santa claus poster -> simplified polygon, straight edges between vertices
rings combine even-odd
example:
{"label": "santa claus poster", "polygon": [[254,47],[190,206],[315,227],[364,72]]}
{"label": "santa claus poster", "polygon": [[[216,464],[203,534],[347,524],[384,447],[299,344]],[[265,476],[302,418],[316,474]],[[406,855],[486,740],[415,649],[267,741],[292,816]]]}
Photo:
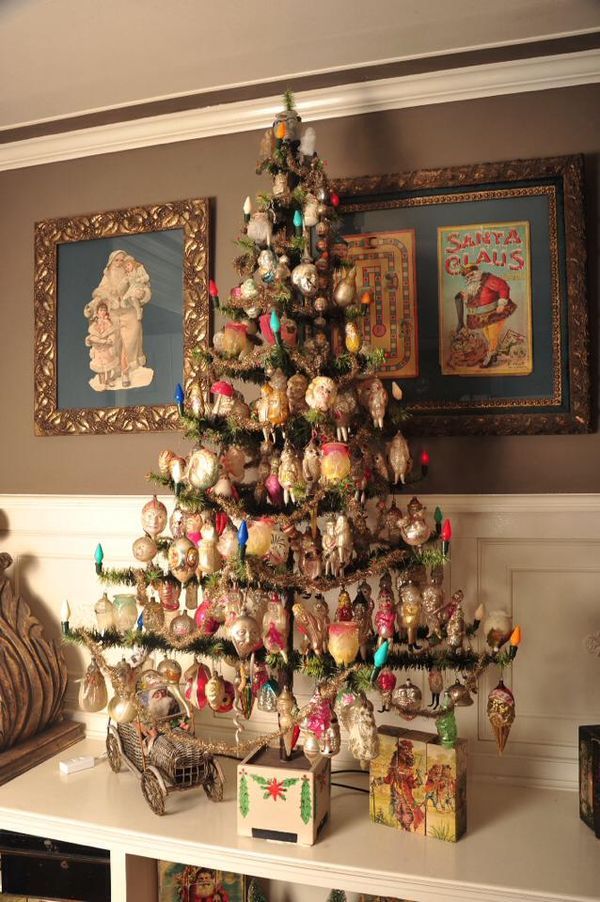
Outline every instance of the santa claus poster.
{"label": "santa claus poster", "polygon": [[246,878],[242,875],[205,868],[158,861],[158,902],[246,902]]}
{"label": "santa claus poster", "polygon": [[489,223],[438,228],[439,312],[439,357],[442,376],[526,376],[533,372],[531,293],[531,259],[529,222]]}

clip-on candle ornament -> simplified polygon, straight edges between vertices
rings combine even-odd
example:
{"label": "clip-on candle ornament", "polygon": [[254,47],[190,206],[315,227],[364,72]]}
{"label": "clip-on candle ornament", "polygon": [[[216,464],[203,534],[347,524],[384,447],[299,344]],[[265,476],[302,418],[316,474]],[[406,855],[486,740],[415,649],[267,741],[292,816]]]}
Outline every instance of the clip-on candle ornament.
{"label": "clip-on candle ornament", "polygon": [[479,628],[480,624],[484,617],[486,612],[485,607],[481,602],[475,611],[474,615],[473,628],[475,632]]}
{"label": "clip-on candle ornament", "polygon": [[434,512],[435,532],[436,536],[440,536],[441,531],[441,527],[443,519],[443,515],[442,511],[439,506],[436,506]]}
{"label": "clip-on candle ornament", "polygon": [[303,217],[301,211],[297,208],[294,213],[293,220],[294,231],[296,237],[301,237],[303,233]]}
{"label": "clip-on candle ornament", "polygon": [[181,489],[184,474],[182,462],[179,458],[174,458],[170,464],[170,473],[174,486],[176,499],[179,496]]}
{"label": "clip-on candle ornament", "polygon": [[386,638],[380,646],[376,650],[374,654],[374,667],[371,678],[371,683],[374,683],[387,660],[389,653],[389,639]]}
{"label": "clip-on candle ornament", "polygon": [[246,557],[246,549],[248,541],[249,535],[248,527],[246,520],[242,520],[242,521],[238,530],[238,539],[240,550],[240,558],[243,563]]}
{"label": "clip-on candle ornament", "polygon": [[95,560],[95,568],[97,576],[102,574],[102,567],[104,556],[102,546],[99,542],[96,547],[94,556]]}
{"label": "clip-on candle ornament", "polygon": [[452,527],[450,519],[446,519],[443,523],[441,528],[442,550],[443,555],[447,556],[449,550],[449,546],[452,538]]}
{"label": "clip-on candle ornament", "polygon": [[270,320],[270,327],[275,337],[276,345],[281,346],[282,345],[281,334],[281,324],[279,316],[274,308],[271,313]]}
{"label": "clip-on candle ornament", "polygon": [[209,296],[213,303],[215,309],[219,309],[220,305],[218,288],[216,282],[212,279],[210,279],[209,284]]}
{"label": "clip-on candle ornament", "polygon": [[247,196],[244,202],[243,207],[243,211],[244,223],[247,224],[249,223],[251,217],[252,207],[250,196]]}
{"label": "clip-on candle ornament", "polygon": [[179,382],[176,387],[175,394],[175,401],[177,405],[178,411],[180,416],[183,416],[184,412],[184,403],[185,397],[183,389]]}
{"label": "clip-on candle ornament", "polygon": [[430,461],[430,455],[427,451],[423,450],[420,455],[421,474],[424,478],[427,474],[429,469]]}
{"label": "clip-on candle ornament", "polygon": [[61,630],[63,635],[67,634],[69,630],[69,621],[71,612],[69,604],[67,600],[64,600],[61,606],[60,618],[61,622]]}
{"label": "clip-on candle ornament", "polygon": [[514,661],[522,638],[522,634],[521,629],[519,625],[516,625],[510,637],[509,642],[509,660]]}

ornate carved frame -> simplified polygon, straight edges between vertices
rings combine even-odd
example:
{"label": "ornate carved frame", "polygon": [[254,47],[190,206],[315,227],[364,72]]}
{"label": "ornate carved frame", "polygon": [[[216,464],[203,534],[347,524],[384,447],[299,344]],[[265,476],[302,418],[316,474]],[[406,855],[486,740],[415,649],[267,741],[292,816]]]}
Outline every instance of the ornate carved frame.
{"label": "ornate carved frame", "polygon": [[34,355],[34,426],[36,435],[99,434],[176,430],[180,428],[176,404],[142,405],[125,407],[70,409],[58,409],[58,352],[57,311],[58,307],[57,276],[58,246],[63,243],[179,229],[183,229],[183,352],[184,362],[183,383],[186,390],[202,370],[202,364],[193,358],[193,349],[208,338],[209,322],[208,276],[209,270],[209,203],[207,199],[194,199],[37,222],[35,226],[35,265],[34,288],[35,338]]}
{"label": "ornate carved frame", "polygon": [[[406,405],[412,414],[410,430],[415,433],[435,435],[448,434],[527,434],[588,432],[591,428],[588,313],[585,279],[586,255],[583,198],[583,159],[580,155],[541,159],[491,163],[379,176],[337,179],[334,186],[341,199],[340,214],[392,206],[405,207],[469,199],[476,194],[478,198],[516,197],[537,193],[548,194],[550,215],[549,228],[554,260],[558,260],[560,271],[554,264],[552,275],[553,296],[550,300],[552,307],[553,386],[551,404],[548,398],[485,399],[477,403],[469,402],[469,412],[461,401],[428,401]],[[559,258],[557,236],[558,216],[564,232],[564,251]],[[568,389],[561,380],[561,362],[566,355]],[[566,311],[566,342],[561,338],[560,319]],[[561,274],[567,287],[567,297],[562,297]],[[563,190],[558,204],[557,185]]]}

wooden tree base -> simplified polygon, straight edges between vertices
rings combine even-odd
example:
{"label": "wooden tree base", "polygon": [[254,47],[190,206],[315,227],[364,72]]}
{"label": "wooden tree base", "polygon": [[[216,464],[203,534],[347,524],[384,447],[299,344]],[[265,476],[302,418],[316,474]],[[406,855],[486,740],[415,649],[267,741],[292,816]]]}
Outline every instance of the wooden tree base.
{"label": "wooden tree base", "polygon": [[0,752],[0,785],[5,783],[32,768],[84,738],[85,730],[84,724],[70,721],[56,723],[39,733],[20,743]]}

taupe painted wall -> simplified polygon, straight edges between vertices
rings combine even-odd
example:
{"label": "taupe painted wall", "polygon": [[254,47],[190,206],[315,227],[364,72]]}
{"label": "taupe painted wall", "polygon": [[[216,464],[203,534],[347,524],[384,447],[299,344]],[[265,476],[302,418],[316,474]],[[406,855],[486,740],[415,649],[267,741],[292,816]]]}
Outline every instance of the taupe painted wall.
{"label": "taupe painted wall", "polygon": [[[185,453],[188,445],[176,434],[40,438],[33,435],[33,223],[40,219],[196,196],[214,198],[214,271],[223,295],[235,279],[231,262],[244,197],[259,189],[262,182],[253,173],[260,135],[247,133],[50,165],[0,174],[0,310],[0,409],[2,413],[2,437],[0,443],[0,493],[140,493],[148,490],[143,474],[155,467],[158,451],[168,446]],[[586,181],[590,300],[595,311],[598,291],[597,223],[600,152],[600,86],[582,87],[376,114],[317,124],[318,147],[333,176],[375,174],[411,169],[582,152],[586,155]],[[434,461],[424,492],[600,492],[600,435],[580,436],[451,437],[425,441]],[[593,379],[597,381],[597,341],[593,338]]]}

